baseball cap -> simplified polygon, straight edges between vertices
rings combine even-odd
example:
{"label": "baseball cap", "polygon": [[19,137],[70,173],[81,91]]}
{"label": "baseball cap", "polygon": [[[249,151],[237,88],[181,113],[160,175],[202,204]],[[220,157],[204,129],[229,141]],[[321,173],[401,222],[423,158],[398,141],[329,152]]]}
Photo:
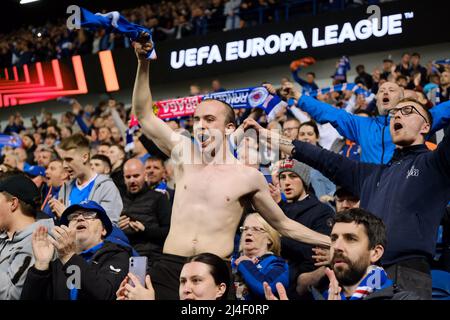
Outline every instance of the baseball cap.
{"label": "baseball cap", "polygon": [[97,218],[101,220],[106,231],[106,236],[108,236],[112,231],[113,226],[111,221],[107,215],[105,210],[97,202],[88,200],[69,206],[63,213],[60,220],[61,225],[66,225],[67,227],[69,223],[68,219],[68,215],[75,212],[79,210],[88,211],[92,211],[97,213]]}
{"label": "baseball cap", "polygon": [[0,179],[0,192],[6,192],[19,199],[25,203],[35,208],[39,207],[40,197],[41,199],[40,193],[38,189],[31,179],[22,174],[12,174]]}
{"label": "baseball cap", "polygon": [[305,164],[298,161],[294,159],[284,159],[286,160],[282,160],[279,167],[278,174],[279,175],[283,172],[289,171],[294,173],[298,175],[301,179],[305,185],[305,187],[309,186],[310,184],[310,179],[311,181],[310,174],[311,168]]}
{"label": "baseball cap", "polygon": [[336,186],[336,190],[334,194],[334,196],[336,196],[340,198],[346,196],[353,198],[359,198],[356,196],[348,190],[344,188],[341,186]]}
{"label": "baseball cap", "polygon": [[46,169],[44,167],[35,165],[31,165],[33,166],[24,166],[23,172],[27,174],[32,177],[41,176],[45,176]]}

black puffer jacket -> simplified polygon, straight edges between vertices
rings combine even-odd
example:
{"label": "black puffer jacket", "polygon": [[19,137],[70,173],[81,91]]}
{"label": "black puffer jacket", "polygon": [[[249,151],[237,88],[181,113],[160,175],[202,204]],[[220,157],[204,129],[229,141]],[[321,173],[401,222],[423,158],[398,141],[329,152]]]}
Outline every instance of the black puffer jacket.
{"label": "black puffer jacket", "polygon": [[162,249],[169,230],[171,215],[170,203],[166,195],[145,187],[139,192],[135,194],[126,193],[122,198],[124,207],[123,214],[127,216],[133,221],[138,221],[145,225],[145,230],[137,232],[130,228],[125,229],[124,231],[134,249],[141,255],[151,257],[157,255],[162,252]]}

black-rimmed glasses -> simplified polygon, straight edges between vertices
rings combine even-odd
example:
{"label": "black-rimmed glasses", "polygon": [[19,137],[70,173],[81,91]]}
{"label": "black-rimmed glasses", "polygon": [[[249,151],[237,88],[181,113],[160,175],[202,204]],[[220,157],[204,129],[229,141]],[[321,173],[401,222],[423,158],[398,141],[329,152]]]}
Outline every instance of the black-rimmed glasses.
{"label": "black-rimmed glasses", "polygon": [[90,220],[95,219],[97,218],[97,214],[96,212],[92,212],[86,211],[88,212],[75,212],[68,215],[67,220],[70,222],[77,219],[81,215],[86,220]]}
{"label": "black-rimmed glasses", "polygon": [[399,111],[402,113],[400,114],[407,116],[413,113],[414,111],[424,119],[426,123],[430,123],[429,122],[424,115],[421,114],[414,106],[410,105],[406,106],[405,106],[397,108],[393,108],[388,111],[389,115],[392,117]]}

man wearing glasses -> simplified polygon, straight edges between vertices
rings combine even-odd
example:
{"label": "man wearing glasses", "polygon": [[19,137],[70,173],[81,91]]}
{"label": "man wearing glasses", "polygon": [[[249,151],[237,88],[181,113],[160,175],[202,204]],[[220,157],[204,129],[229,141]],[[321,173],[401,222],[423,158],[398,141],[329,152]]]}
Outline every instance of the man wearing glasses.
{"label": "man wearing glasses", "polygon": [[[360,207],[373,213],[382,219],[387,228],[387,248],[381,262],[389,275],[403,289],[414,292],[422,298],[431,299],[431,287],[430,264],[435,249],[438,227],[447,205],[450,192],[450,137],[446,136],[434,152],[429,151],[425,145],[425,138],[432,128],[433,120],[429,111],[415,99],[407,98],[401,100],[390,112],[390,134],[396,147],[392,160],[387,165],[379,165],[355,162],[344,157],[300,141],[291,141],[291,145],[284,137],[271,137],[280,139],[280,150],[317,169],[334,182],[360,198]],[[263,130],[249,120],[246,125]]]}
{"label": "man wearing glasses", "polygon": [[297,139],[299,134],[300,122],[300,121],[294,118],[289,118],[284,122],[283,127],[283,135],[293,140]]}
{"label": "man wearing glasses", "polygon": [[[361,162],[380,164],[387,164],[392,158],[396,147],[395,142],[389,131],[389,118],[387,115],[390,109],[396,106],[398,102],[404,97],[403,89],[396,84],[388,81],[379,87],[376,98],[376,103],[379,116],[375,117],[363,117],[351,114],[344,110],[336,108],[326,103],[321,102],[309,96],[301,95],[299,91],[293,87],[292,83],[287,83],[282,90],[282,94],[293,98],[297,101],[297,105],[302,111],[306,112],[317,122],[321,124],[329,123],[344,137],[361,145]],[[430,134],[438,131],[448,125],[450,120],[450,102],[447,101],[433,107],[430,111],[433,117],[433,123],[430,129]]]}
{"label": "man wearing glasses", "polygon": [[[34,266],[30,268],[22,292],[21,299],[28,300],[115,300],[115,294],[121,282],[128,272],[128,266],[130,254],[130,249],[104,240],[112,231],[112,224],[104,209],[94,201],[86,201],[69,207],[61,214],[61,227],[54,227],[50,235],[47,228],[42,226],[36,229],[32,237],[32,245],[35,262]],[[56,253],[57,259],[53,259]]]}

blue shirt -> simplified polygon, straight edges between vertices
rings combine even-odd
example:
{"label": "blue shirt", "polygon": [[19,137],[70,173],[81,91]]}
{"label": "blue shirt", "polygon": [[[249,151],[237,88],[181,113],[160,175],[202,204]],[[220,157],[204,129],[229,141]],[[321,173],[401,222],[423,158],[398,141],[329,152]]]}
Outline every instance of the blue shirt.
{"label": "blue shirt", "polygon": [[292,72],[292,75],[294,79],[303,89],[302,93],[304,94],[306,93],[310,93],[314,91],[319,89],[316,83],[314,83],[316,82],[310,83],[303,79],[298,76],[298,71],[301,69],[297,69],[297,70]]}
{"label": "blue shirt", "polygon": [[139,158],[140,162],[141,161],[144,165],[146,161],[151,155],[148,153],[146,153],[146,154],[140,157]]}
{"label": "blue shirt", "polygon": [[95,175],[91,180],[91,181],[84,186],[80,188],[76,183],[76,180],[73,181],[73,187],[70,194],[69,199],[69,205],[77,204],[87,200],[92,189],[94,187],[95,181],[98,175]]}
{"label": "blue shirt", "polygon": [[282,283],[287,290],[289,287],[289,267],[287,262],[282,258],[271,253],[267,253],[260,257],[256,265],[252,261],[246,260],[243,261],[236,267],[233,259],[232,261],[232,265],[236,290],[236,296],[238,300],[259,300],[264,299],[264,291],[263,282],[267,282],[270,286],[273,292],[277,292],[275,285],[278,281]]}
{"label": "blue shirt", "polygon": [[315,169],[311,169],[310,173],[311,181],[311,186],[313,187],[315,194],[318,199],[324,195],[328,195],[333,196],[336,190],[336,188],[335,184],[325,177],[322,173]]}
{"label": "blue shirt", "polygon": [[[84,251],[80,253],[80,256],[88,263],[90,263],[93,257],[97,251],[103,247],[104,243],[103,241],[95,246]],[[73,287],[71,288],[70,289],[70,300],[77,300],[78,298],[78,289],[74,287]]]}
{"label": "blue shirt", "polygon": [[[351,114],[342,109],[339,109],[308,96],[303,95],[298,102],[298,107],[309,114],[316,122],[323,124],[329,122],[344,137],[355,142],[361,146],[361,162],[380,164],[387,164],[391,159],[394,153],[395,145],[392,141],[389,128],[389,117],[384,116],[372,117],[363,117]],[[447,126],[450,122],[450,100],[430,108],[433,120],[431,134]]]}

